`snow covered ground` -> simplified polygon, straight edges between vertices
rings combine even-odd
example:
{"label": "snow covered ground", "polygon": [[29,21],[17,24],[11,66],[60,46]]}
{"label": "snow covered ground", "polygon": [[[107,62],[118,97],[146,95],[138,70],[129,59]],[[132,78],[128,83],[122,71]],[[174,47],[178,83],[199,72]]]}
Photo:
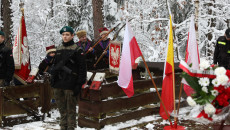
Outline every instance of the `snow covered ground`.
{"label": "snow covered ground", "polygon": [[[51,117],[46,117],[44,121],[40,121],[23,124],[12,126],[14,127],[5,127],[4,130],[44,130],[56,130],[60,129],[60,128],[57,121],[60,116],[59,112],[55,109],[54,108],[51,112]],[[145,129],[152,130],[153,130],[155,125],[154,122],[160,119],[162,118],[158,115],[150,115],[152,116],[147,116],[139,119],[137,120],[131,120],[124,122],[114,124],[105,126],[102,130],[114,130],[126,128],[130,128],[132,130],[136,130],[141,128],[136,126],[139,124],[141,124],[146,123],[145,128]],[[186,117],[186,116],[189,112],[191,109],[191,107],[183,107],[185,108],[181,108],[180,111],[179,119],[183,119],[182,118],[187,120],[190,117]],[[95,129],[87,128],[80,128],[78,125],[76,129],[77,130],[93,130]],[[161,124],[163,125],[167,125],[170,123],[167,121],[162,121]],[[148,123],[149,122],[153,122],[154,123]],[[159,124],[157,121],[156,123],[159,125]]]}

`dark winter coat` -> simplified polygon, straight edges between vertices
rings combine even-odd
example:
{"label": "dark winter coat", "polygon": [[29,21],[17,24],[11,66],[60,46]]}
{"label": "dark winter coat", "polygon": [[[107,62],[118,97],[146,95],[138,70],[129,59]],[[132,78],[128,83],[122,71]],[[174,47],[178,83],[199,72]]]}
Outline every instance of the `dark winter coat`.
{"label": "dark winter coat", "polygon": [[219,66],[222,66],[226,68],[226,69],[230,69],[230,60],[229,62],[230,58],[230,41],[227,40],[225,36],[222,36],[218,38],[215,48],[214,55],[214,64],[217,64],[217,62]]}
{"label": "dark winter coat", "polygon": [[4,45],[4,43],[3,43],[1,44],[0,45],[0,79],[4,79],[5,81],[5,82],[9,83],[12,79],[12,77],[14,73],[14,60],[12,54],[12,50]]}
{"label": "dark winter coat", "polygon": [[[95,60],[95,51],[93,48],[93,51],[88,53],[85,55],[86,57],[87,70],[93,70],[96,69],[92,66],[94,65],[96,61]],[[80,47],[82,47],[80,48],[84,51],[84,55],[89,49],[89,48],[93,46],[93,42],[87,39],[87,41],[88,42],[84,43],[80,41],[79,40],[76,44]]]}
{"label": "dark winter coat", "polygon": [[[108,40],[102,41],[95,47],[95,50],[97,59],[101,56],[103,52],[109,44],[110,43],[110,39],[106,39]],[[109,68],[109,48],[107,51],[107,54],[103,56],[103,57],[98,63],[96,66],[97,69],[102,69]]]}
{"label": "dark winter coat", "polygon": [[[55,57],[54,63],[51,69],[52,69],[51,72],[53,79],[52,83],[52,87],[67,90],[72,90],[76,92],[80,92],[82,86],[86,81],[86,66],[85,57],[83,53],[83,50],[75,44],[74,43],[73,39],[71,42],[65,43],[59,47],[57,49]],[[70,70],[71,71],[67,71],[64,67]]]}
{"label": "dark winter coat", "polygon": [[49,73],[50,73],[50,69],[53,63],[53,57],[47,55],[45,59],[40,63],[38,69],[39,67],[39,74],[42,75],[43,75],[43,74],[45,71]]}

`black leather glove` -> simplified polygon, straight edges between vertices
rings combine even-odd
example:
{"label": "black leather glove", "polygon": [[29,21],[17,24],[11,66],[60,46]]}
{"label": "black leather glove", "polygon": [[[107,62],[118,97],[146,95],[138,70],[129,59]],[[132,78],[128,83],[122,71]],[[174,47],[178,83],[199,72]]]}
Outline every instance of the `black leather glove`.
{"label": "black leather glove", "polygon": [[10,82],[6,81],[4,83],[5,88],[6,86],[10,86]]}

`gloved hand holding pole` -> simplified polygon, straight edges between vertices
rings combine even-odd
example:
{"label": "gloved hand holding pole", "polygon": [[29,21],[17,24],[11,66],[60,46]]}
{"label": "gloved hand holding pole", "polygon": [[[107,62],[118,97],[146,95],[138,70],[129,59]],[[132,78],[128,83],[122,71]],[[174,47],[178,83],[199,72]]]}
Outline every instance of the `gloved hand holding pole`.
{"label": "gloved hand holding pole", "polygon": [[[121,24],[119,23],[116,27],[112,28],[108,33],[96,42],[92,47],[93,48],[106,37],[114,30]],[[85,53],[85,54],[89,53],[89,50]]]}

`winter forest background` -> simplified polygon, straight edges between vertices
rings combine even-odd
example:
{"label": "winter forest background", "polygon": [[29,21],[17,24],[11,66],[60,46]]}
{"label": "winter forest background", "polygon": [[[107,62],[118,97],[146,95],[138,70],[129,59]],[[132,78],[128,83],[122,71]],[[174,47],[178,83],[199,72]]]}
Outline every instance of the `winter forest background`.
{"label": "winter forest background", "polygon": [[[175,60],[176,62],[184,58],[190,20],[191,15],[196,16],[197,38],[200,52],[200,56],[205,58],[212,62],[213,53],[215,45],[215,42],[219,36],[224,35],[225,30],[230,26],[230,0],[41,0],[37,1],[31,0],[0,0],[1,4],[1,19],[0,23],[1,29],[7,34],[7,44],[13,43],[15,35],[17,34],[21,13],[19,5],[20,1],[24,3],[26,25],[29,44],[31,65],[34,67],[38,66],[40,62],[45,56],[45,47],[54,44],[57,46],[61,44],[61,36],[58,31],[64,26],[68,25],[73,27],[75,31],[83,29],[87,30],[89,39],[98,39],[98,28],[104,26],[110,29],[119,23],[124,24],[126,19],[132,19],[130,23],[134,32],[143,54],[147,61],[157,62],[164,61],[167,44],[167,35],[169,16],[169,12],[171,12],[173,17],[174,38]],[[124,28],[120,33],[117,40],[123,41]],[[108,37],[113,38],[114,32]],[[78,41],[78,39],[75,35],[74,41]]]}

